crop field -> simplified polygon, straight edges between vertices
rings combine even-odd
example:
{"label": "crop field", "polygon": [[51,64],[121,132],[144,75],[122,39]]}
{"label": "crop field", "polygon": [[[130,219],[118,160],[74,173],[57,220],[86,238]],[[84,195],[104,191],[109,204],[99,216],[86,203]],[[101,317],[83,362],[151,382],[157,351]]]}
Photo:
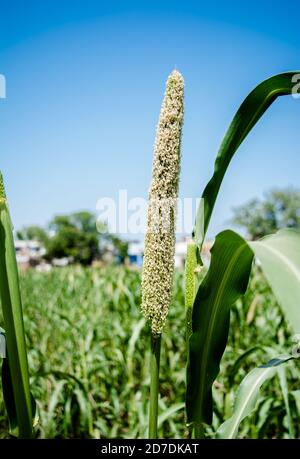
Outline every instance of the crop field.
{"label": "crop field", "polygon": [[[53,270],[48,273],[40,273],[34,270],[29,270],[21,274],[21,290],[24,306],[24,315],[32,393],[38,405],[39,419],[35,434],[40,438],[145,438],[147,434],[147,424],[150,378],[149,365],[150,353],[149,349],[150,331],[140,311],[140,272],[126,267],[84,268],[78,266]],[[220,423],[230,416],[239,383],[251,369],[265,362],[266,354],[270,357],[284,351],[289,352],[294,345],[289,331],[278,306],[261,273],[255,268],[247,294],[232,307],[229,340],[221,366],[221,371],[213,387],[214,405],[214,418],[212,426],[206,431],[207,436],[213,436]],[[184,274],[176,271],[174,297],[165,329],[161,360],[160,392],[158,430],[160,438],[185,438],[185,373],[186,357],[184,291]],[[280,375],[264,385],[260,394],[256,410],[241,424],[238,438],[287,438],[291,433],[300,436],[298,417],[300,413],[299,365],[296,360],[285,365]],[[7,419],[1,397],[0,408],[0,432],[8,432]]]}

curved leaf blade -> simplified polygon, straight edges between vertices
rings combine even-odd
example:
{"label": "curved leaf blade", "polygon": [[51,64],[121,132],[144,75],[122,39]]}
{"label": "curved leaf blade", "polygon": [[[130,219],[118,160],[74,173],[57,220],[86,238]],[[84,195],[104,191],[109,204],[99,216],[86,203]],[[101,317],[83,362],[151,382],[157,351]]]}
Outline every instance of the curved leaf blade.
{"label": "curved leaf blade", "polygon": [[264,238],[258,241],[249,242],[249,245],[259,260],[263,271],[287,319],[295,332],[300,334],[300,232],[293,229],[284,229],[279,231],[275,234]]}
{"label": "curved leaf blade", "polygon": [[261,346],[257,345],[248,349],[239,356],[235,361],[230,370],[230,372],[228,378],[228,382],[230,386],[233,385],[235,377],[243,363],[250,355],[257,352],[258,351],[262,351],[263,349]]}
{"label": "curved leaf blade", "polygon": [[204,200],[204,212],[198,212],[199,215],[203,215],[203,220],[197,220],[195,225],[194,234],[199,235],[196,242],[200,250],[210,221],[211,216],[224,176],[232,158],[239,147],[251,130],[270,106],[278,97],[291,94],[294,87],[293,77],[300,72],[300,71],[281,73],[271,77],[259,84],[246,98],[237,111],[226,133],[219,150],[215,163],[213,175],[203,192],[202,197]]}
{"label": "curved leaf blade", "polygon": [[294,358],[292,355],[284,355],[271,360],[266,364],[251,371],[243,380],[238,391],[235,403],[233,415],[218,428],[217,433],[217,437],[223,439],[231,439],[236,438],[240,424],[255,408],[259,396],[259,392],[262,385],[277,374],[277,367],[282,364]]}
{"label": "curved leaf blade", "polygon": [[[11,378],[4,378],[6,386],[6,394],[10,391],[10,396],[14,398],[14,403],[18,427],[19,436],[22,438],[31,438],[33,434],[33,424],[32,399],[30,389],[28,366],[24,328],[21,296],[20,292],[18,272],[11,221],[6,198],[0,196],[0,250],[1,254],[0,261],[0,298],[2,309],[6,336],[7,358],[7,362],[9,367]],[[0,183],[3,189],[2,177],[0,173]],[[15,422],[12,420],[10,424],[14,426]],[[11,413],[14,415],[12,408]]]}
{"label": "curved leaf blade", "polygon": [[[4,357],[2,365],[2,381],[3,397],[8,417],[9,427],[9,432],[11,436],[15,437],[19,437],[19,430],[16,405],[14,397],[12,377],[10,369],[8,360]],[[31,402],[31,409],[33,416],[33,428],[37,425],[39,421],[39,417],[35,400],[30,392]]]}
{"label": "curved leaf blade", "polygon": [[[188,422],[196,426],[205,423],[210,424],[212,420],[212,398],[211,391],[212,385],[219,371],[219,364],[227,343],[230,307],[246,290],[254,254],[258,257],[268,280],[287,317],[296,330],[298,330],[300,301],[300,232],[293,230],[281,230],[277,233],[255,242],[248,242],[234,232],[228,230],[219,234],[212,249],[211,264],[207,274],[199,288],[194,302],[192,320],[193,332],[189,342],[189,358],[187,370],[187,389],[186,402]],[[276,359],[272,363],[276,365]]]}
{"label": "curved leaf blade", "polygon": [[164,422],[170,418],[179,411],[183,410],[185,406],[185,404],[183,403],[178,403],[168,408],[158,416],[158,427],[160,427]]}
{"label": "curved leaf blade", "polygon": [[246,290],[248,283],[253,257],[253,253],[244,239],[232,231],[227,230],[219,234],[211,251],[211,264],[208,272],[198,290],[193,307],[192,324],[193,333],[189,341],[189,360],[187,370],[187,388],[186,403],[188,423],[198,425],[204,422],[208,424],[212,423],[212,398],[211,387],[219,371],[219,364],[227,343],[229,325],[230,307]]}
{"label": "curved leaf blade", "polygon": [[289,436],[290,439],[294,439],[295,437],[294,427],[290,405],[289,396],[289,391],[286,373],[286,367],[282,366],[278,368],[278,373],[281,390],[283,398],[286,411],[287,421],[288,430]]}

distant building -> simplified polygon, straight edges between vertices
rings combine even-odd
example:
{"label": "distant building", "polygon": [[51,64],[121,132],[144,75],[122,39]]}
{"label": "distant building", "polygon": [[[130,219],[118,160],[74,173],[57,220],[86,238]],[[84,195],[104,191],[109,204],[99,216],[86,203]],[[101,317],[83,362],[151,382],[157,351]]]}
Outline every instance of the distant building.
{"label": "distant building", "polygon": [[142,242],[138,241],[130,241],[128,247],[128,254],[129,262],[137,266],[142,266],[143,262],[144,250],[144,245]]}
{"label": "distant building", "polygon": [[[175,245],[175,267],[180,268],[184,268],[185,264],[187,249],[188,244],[193,240],[189,237],[185,238],[180,241],[177,241]],[[202,260],[204,264],[204,265],[208,265],[210,260],[210,251],[213,244],[213,242],[211,241],[205,241],[203,244],[201,254]]]}
{"label": "distant building", "polygon": [[[52,268],[50,266],[63,267],[71,263],[73,259],[65,257],[58,259],[56,258],[52,260],[51,264],[46,263],[43,259],[46,252],[45,248],[37,241],[33,240],[15,240],[15,245],[17,262],[21,269],[26,269],[30,267],[35,267],[41,271],[46,271]],[[137,240],[128,242],[128,262],[132,265],[139,267],[142,267],[144,254],[144,243]],[[175,243],[175,268],[184,269],[186,257],[188,243],[191,241],[191,238],[187,237]],[[123,262],[118,255],[116,250],[113,244],[108,244],[102,250],[101,261],[107,264],[117,262]],[[210,252],[213,242],[211,241],[204,241],[201,254],[204,265],[208,265],[210,260]],[[97,264],[99,261],[95,261]]]}
{"label": "distant building", "polygon": [[[143,242],[139,241],[134,241],[130,242],[129,241],[128,252],[129,263],[138,266],[142,266],[143,262],[144,250],[144,246]],[[184,269],[186,257],[188,243],[192,241],[191,237],[187,237],[175,243],[175,253],[174,257],[175,261],[175,267],[180,269]],[[208,265],[210,260],[210,250],[213,244],[213,241],[204,241],[201,254],[204,265]]]}
{"label": "distant building", "polygon": [[184,239],[176,242],[175,247],[175,267],[178,268],[184,268],[185,264],[187,250],[187,246],[189,242],[191,240],[190,238],[186,238]]}
{"label": "distant building", "polygon": [[44,247],[42,247],[40,243],[34,240],[15,240],[16,257],[18,265],[22,268],[27,268],[31,266],[37,266],[41,261],[46,252]]}
{"label": "distant building", "polygon": [[53,266],[58,267],[64,267],[68,265],[73,261],[71,257],[63,257],[61,258],[53,258],[51,262]]}
{"label": "distant building", "polygon": [[211,255],[211,250],[214,243],[214,241],[204,241],[202,248],[201,255],[203,263],[206,266],[208,266],[210,261]]}

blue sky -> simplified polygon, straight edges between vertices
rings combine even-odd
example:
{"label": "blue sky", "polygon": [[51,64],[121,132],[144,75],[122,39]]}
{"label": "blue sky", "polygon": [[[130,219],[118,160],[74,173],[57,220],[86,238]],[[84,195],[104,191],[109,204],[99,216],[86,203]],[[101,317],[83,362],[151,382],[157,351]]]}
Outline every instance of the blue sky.
{"label": "blue sky", "polygon": [[[7,99],[0,99],[0,127],[1,145],[0,168],[4,175],[13,220],[16,228],[29,224],[45,224],[54,214],[83,209],[95,210],[97,200],[102,197],[117,197],[119,189],[127,189],[129,197],[146,197],[150,181],[154,138],[166,78],[175,66],[184,75],[186,86],[185,120],[182,149],[182,173],[180,187],[181,196],[198,197],[212,172],[216,152],[231,119],[243,99],[256,84],[273,74],[300,68],[299,4],[293,3],[289,8],[284,1],[217,1],[208,3],[188,1],[66,1],[14,1],[0,0],[0,73],[5,75],[7,83]],[[223,184],[209,232],[210,237],[228,226],[232,208],[274,187],[299,186],[300,154],[300,99],[285,97],[276,102],[244,143],[235,157]]]}

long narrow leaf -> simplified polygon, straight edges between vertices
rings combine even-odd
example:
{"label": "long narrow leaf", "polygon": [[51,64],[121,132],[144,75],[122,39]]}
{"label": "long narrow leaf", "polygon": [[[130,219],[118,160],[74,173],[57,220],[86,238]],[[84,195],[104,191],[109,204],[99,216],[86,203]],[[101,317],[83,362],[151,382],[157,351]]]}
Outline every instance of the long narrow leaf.
{"label": "long narrow leaf", "polygon": [[240,424],[255,408],[259,395],[259,391],[262,385],[268,380],[277,374],[277,367],[282,364],[293,358],[290,354],[286,356],[280,356],[277,358],[271,360],[265,365],[251,371],[243,380],[239,388],[235,403],[233,415],[218,428],[217,435],[218,438],[227,439],[231,439],[236,438]]}
{"label": "long narrow leaf", "polygon": [[166,420],[171,419],[173,415],[179,411],[183,410],[185,405],[184,403],[178,403],[164,410],[158,417],[158,427],[160,427]]}
{"label": "long narrow leaf", "polygon": [[281,390],[283,397],[284,402],[286,411],[289,436],[290,439],[294,439],[295,437],[293,422],[291,412],[289,400],[289,393],[287,380],[286,373],[286,368],[282,366],[278,368],[278,373]]}
{"label": "long narrow leaf", "polygon": [[300,232],[292,229],[284,229],[279,231],[274,235],[268,236],[258,241],[249,242],[249,245],[259,260],[264,273],[286,317],[293,329],[295,333],[300,333]]}
{"label": "long narrow leaf", "polygon": [[[13,395],[18,428],[19,437],[32,438],[32,403],[29,385],[29,378],[22,310],[22,306],[19,285],[19,281],[11,222],[3,186],[2,177],[0,173],[0,284],[0,294],[6,335],[7,355],[7,363],[9,367],[11,377],[3,379],[5,386],[4,391],[7,399],[8,394]],[[11,419],[11,426],[15,427],[15,421]],[[13,413],[14,409],[7,413]],[[5,371],[6,365],[3,366]]]}
{"label": "long narrow leaf", "polygon": [[210,424],[212,420],[212,400],[211,387],[219,371],[219,364],[225,348],[228,335],[230,307],[246,290],[251,269],[253,253],[244,239],[232,231],[224,231],[218,235],[211,251],[211,264],[208,272],[197,293],[193,308],[192,321],[192,335],[190,339],[189,358],[187,373],[187,387],[186,402],[188,423],[199,425],[204,422]]}
{"label": "long narrow leaf", "polygon": [[253,347],[246,350],[243,354],[238,357],[232,366],[232,367],[228,376],[228,382],[231,387],[234,383],[234,379],[239,369],[247,358],[252,354],[258,352],[256,351],[261,351],[264,349],[260,346],[257,345]]}
{"label": "long narrow leaf", "polygon": [[254,243],[248,242],[232,231],[227,230],[219,234],[212,249],[211,265],[207,274],[198,290],[194,304],[192,319],[193,334],[190,339],[189,360],[187,371],[187,392],[186,401],[188,422],[197,425],[203,423],[211,423],[212,417],[212,404],[211,387],[219,371],[219,364],[226,346],[228,332],[230,307],[246,290],[254,254],[258,257],[262,267],[273,290],[282,307],[282,309],[295,331],[299,331],[300,299],[300,232],[293,230],[282,230],[275,234]]}
{"label": "long narrow leaf", "polygon": [[299,74],[300,70],[276,75],[260,83],[247,97],[237,111],[229,127],[221,145],[215,163],[214,172],[202,195],[204,202],[204,212],[199,211],[197,215],[203,215],[203,220],[197,218],[194,234],[201,235],[200,240],[198,235],[195,241],[200,250],[202,245],[208,226],[219,190],[225,174],[231,160],[238,148],[251,130],[274,101],[280,96],[291,94],[294,86],[293,78],[295,74]]}

